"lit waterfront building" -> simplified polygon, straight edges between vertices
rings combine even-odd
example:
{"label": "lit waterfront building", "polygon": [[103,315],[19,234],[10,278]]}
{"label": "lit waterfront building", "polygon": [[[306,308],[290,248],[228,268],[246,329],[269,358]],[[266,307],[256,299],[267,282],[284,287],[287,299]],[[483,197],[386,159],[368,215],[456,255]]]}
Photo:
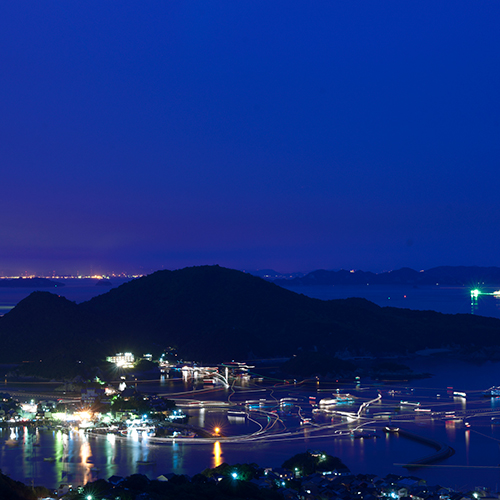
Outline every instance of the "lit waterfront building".
{"label": "lit waterfront building", "polygon": [[109,356],[105,359],[109,362],[115,364],[119,367],[126,368],[130,368],[134,366],[135,358],[133,354],[129,352],[126,353],[119,353],[114,356]]}

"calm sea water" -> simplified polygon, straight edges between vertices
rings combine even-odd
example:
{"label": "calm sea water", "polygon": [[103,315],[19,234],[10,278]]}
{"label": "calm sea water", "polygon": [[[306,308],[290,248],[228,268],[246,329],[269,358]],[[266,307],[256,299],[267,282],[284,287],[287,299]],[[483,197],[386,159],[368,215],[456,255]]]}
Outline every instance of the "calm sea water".
{"label": "calm sea water", "polygon": [[[268,442],[189,444],[180,442],[158,445],[143,439],[121,439],[113,437],[97,437],[79,432],[64,433],[20,428],[0,430],[0,469],[15,479],[54,487],[63,482],[81,484],[99,477],[107,478],[114,474],[126,476],[140,471],[152,478],[168,472],[183,473],[191,475],[224,462],[232,463],[253,462],[268,466],[279,466],[290,456],[308,449],[320,449],[340,457],[352,471],[383,475],[393,473],[423,477],[431,484],[439,484],[465,489],[481,484],[497,490],[500,481],[500,426],[493,425],[490,418],[482,417],[474,420],[471,429],[466,428],[461,421],[421,420],[405,423],[404,428],[448,444],[456,450],[456,454],[435,466],[409,472],[400,465],[429,454],[433,451],[422,444],[382,432],[374,439],[361,439],[305,436],[288,441]],[[476,404],[488,404],[493,410],[500,403],[495,399],[480,402],[478,392],[494,385],[500,385],[500,363],[475,364],[436,357],[420,357],[403,361],[415,370],[433,373],[433,378],[392,386],[403,393],[413,390],[412,396],[436,405],[444,404],[466,409]],[[382,306],[405,307],[415,309],[430,309],[452,314],[471,312],[470,289],[443,287],[337,287],[295,287],[293,291],[321,299],[364,297]],[[193,424],[222,427],[228,435],[243,434],[253,430],[252,424],[245,420],[229,419],[225,410],[208,408],[204,410],[189,409]],[[90,283],[74,282],[56,292],[78,303],[108,290]],[[475,314],[500,317],[500,301],[491,295],[483,295],[472,305]],[[0,289],[0,309],[7,311],[29,294],[31,290]],[[470,392],[472,396],[465,401],[446,400],[447,387]],[[143,389],[155,392],[183,390],[158,381]],[[227,399],[226,393],[214,394],[211,399]],[[139,465],[137,461],[153,460],[153,465]],[[383,399],[387,402],[399,397],[385,394]],[[314,389],[302,389],[303,396]],[[11,386],[1,388],[7,392]],[[44,458],[54,458],[52,463]]]}
{"label": "calm sea water", "polygon": [[127,278],[115,278],[111,279],[112,287],[102,286],[96,286],[97,280],[93,279],[83,279],[72,279],[56,280],[66,284],[62,287],[46,288],[12,288],[0,287],[0,316],[11,310],[15,305],[35,291],[44,291],[62,296],[74,302],[79,303],[89,300],[93,297],[106,293],[109,289],[120,285],[131,280]]}
{"label": "calm sea water", "polygon": [[499,290],[500,287],[481,287],[483,294],[478,296],[477,300],[471,301],[470,288],[466,287],[452,287],[436,286],[414,287],[410,285],[391,286],[375,285],[368,285],[364,286],[309,286],[287,287],[289,290],[322,300],[343,299],[353,297],[362,297],[382,307],[395,307],[419,310],[432,310],[449,314],[466,314],[471,313],[479,315],[500,318],[500,297],[494,296],[493,292]]}

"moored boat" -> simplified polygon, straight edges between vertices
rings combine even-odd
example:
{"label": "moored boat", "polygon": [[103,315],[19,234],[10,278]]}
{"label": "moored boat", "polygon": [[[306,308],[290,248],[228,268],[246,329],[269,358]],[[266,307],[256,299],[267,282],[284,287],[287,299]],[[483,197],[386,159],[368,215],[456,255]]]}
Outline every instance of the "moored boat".
{"label": "moored boat", "polygon": [[336,395],[334,394],[332,398],[325,398],[320,400],[319,402],[319,406],[322,407],[326,407],[333,406],[341,404],[350,404],[354,402],[354,398],[348,394],[342,395]]}

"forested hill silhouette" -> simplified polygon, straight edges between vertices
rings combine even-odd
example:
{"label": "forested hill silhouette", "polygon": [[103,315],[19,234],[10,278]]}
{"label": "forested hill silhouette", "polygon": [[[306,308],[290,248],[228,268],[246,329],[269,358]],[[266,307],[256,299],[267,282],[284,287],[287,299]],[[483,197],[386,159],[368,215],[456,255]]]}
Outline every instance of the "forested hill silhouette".
{"label": "forested hill silhouette", "polygon": [[204,361],[220,361],[290,355],[303,351],[315,350],[332,354],[346,349],[357,354],[401,353],[452,344],[489,346],[500,344],[500,320],[468,315],[447,315],[430,311],[415,311],[393,308],[382,308],[364,299],[352,299],[323,301],[292,292],[255,276],[217,266],[201,266],[172,271],[160,271],[124,284],[86,302],[78,305],[48,292],[34,292],[0,320],[0,361],[29,361],[51,358],[97,360],[120,351],[131,350],[137,354],[160,351],[168,346],[176,347],[183,358]]}
{"label": "forested hill silhouette", "polygon": [[310,285],[397,285],[401,284],[412,285],[438,285],[457,286],[500,285],[500,268],[496,267],[461,266],[441,266],[425,270],[417,271],[410,268],[403,268],[396,270],[379,273],[368,272],[359,270],[341,270],[337,271],[321,270],[314,271],[304,276],[291,279],[278,279],[273,282],[285,286]]}

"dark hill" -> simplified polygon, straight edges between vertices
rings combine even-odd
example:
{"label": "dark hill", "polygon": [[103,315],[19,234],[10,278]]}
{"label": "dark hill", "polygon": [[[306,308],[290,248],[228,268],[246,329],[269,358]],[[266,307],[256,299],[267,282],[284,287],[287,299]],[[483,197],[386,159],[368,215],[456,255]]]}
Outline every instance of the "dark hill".
{"label": "dark hill", "polygon": [[138,354],[161,350],[168,346],[177,347],[182,357],[209,361],[290,355],[296,352],[314,350],[331,353],[347,349],[356,353],[397,353],[452,344],[489,346],[499,344],[500,320],[466,315],[446,315],[430,311],[415,311],[392,308],[383,308],[363,299],[323,301],[292,292],[248,274],[215,266],[202,266],[173,271],[160,271],[122,285],[85,303],[78,305],[46,292],[35,292],[0,319],[0,362],[52,357],[54,353],[87,359],[104,357],[118,351],[131,350]]}
{"label": "dark hill", "polygon": [[97,335],[92,335],[92,342],[86,342],[92,332],[98,332],[100,323],[94,315],[86,315],[79,306],[63,297],[47,292],[38,291],[31,294],[0,319],[0,336],[2,348],[0,352],[0,359],[5,360],[22,361],[26,360],[35,361],[44,358],[56,356],[67,356],[74,353],[76,358],[87,357],[96,352],[96,342],[100,342]]}

